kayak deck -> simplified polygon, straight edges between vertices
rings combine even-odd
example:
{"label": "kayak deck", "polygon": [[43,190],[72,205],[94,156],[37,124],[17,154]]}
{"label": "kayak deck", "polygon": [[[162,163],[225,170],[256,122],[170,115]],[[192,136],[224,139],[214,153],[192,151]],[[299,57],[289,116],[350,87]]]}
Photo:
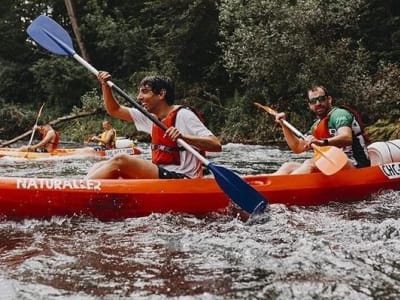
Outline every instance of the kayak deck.
{"label": "kayak deck", "polygon": [[138,147],[130,147],[100,151],[95,151],[88,147],[84,148],[63,148],[57,149],[51,152],[33,152],[21,151],[17,148],[0,148],[0,157],[10,157],[30,159],[41,159],[57,157],[81,156],[88,157],[86,156],[99,157],[105,157],[109,158],[114,156],[118,154],[124,153],[132,155],[137,155],[142,153],[142,150]]}
{"label": "kayak deck", "polygon": [[[44,218],[50,218],[54,216],[68,216],[85,215],[95,217],[102,220],[110,220],[145,216],[154,213],[180,213],[196,215],[202,215],[213,212],[224,212],[231,207],[231,202],[228,197],[219,187],[213,178],[191,179],[174,179],[109,180],[96,180],[49,178],[20,178],[0,177],[0,215],[5,219]],[[251,185],[267,199],[270,204],[279,203],[289,205],[321,205],[332,201],[345,202],[362,200],[377,192],[390,189],[395,190],[400,190],[400,162],[385,165],[353,170],[343,170],[332,176],[317,173],[302,175],[287,175],[283,176],[269,175],[246,176],[242,178]]]}

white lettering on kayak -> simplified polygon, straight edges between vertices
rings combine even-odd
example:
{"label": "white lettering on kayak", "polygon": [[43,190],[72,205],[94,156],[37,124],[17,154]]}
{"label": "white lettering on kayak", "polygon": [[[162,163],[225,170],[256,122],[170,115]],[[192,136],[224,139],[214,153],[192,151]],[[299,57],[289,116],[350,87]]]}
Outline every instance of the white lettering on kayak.
{"label": "white lettering on kayak", "polygon": [[132,155],[134,154],[134,150],[131,148],[123,148],[119,149],[115,149],[105,150],[105,156],[110,158],[122,153]]}
{"label": "white lettering on kayak", "polygon": [[48,179],[42,178],[38,179],[34,178],[17,178],[16,185],[17,189],[39,189],[62,190],[101,190],[101,182],[96,180],[71,179]]}
{"label": "white lettering on kayak", "polygon": [[389,163],[391,164],[387,164],[380,166],[380,167],[383,173],[390,179],[400,178],[400,163]]}

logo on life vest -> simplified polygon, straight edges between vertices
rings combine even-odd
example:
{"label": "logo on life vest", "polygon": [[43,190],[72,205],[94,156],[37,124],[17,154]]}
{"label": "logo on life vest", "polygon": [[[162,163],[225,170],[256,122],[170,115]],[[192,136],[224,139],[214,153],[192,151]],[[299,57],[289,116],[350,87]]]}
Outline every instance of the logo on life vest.
{"label": "logo on life vest", "polygon": [[42,178],[38,179],[34,178],[17,178],[16,185],[17,189],[38,189],[61,190],[101,190],[101,182],[94,180],[72,179],[50,179]]}
{"label": "logo on life vest", "polygon": [[390,164],[385,164],[380,166],[381,169],[384,174],[390,179],[400,178],[400,163],[388,163]]}

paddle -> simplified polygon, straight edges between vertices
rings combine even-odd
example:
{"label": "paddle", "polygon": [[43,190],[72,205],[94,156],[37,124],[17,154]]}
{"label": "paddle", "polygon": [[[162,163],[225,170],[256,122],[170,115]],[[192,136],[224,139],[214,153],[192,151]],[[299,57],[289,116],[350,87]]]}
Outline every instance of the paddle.
{"label": "paddle", "polygon": [[[178,143],[195,156],[205,165],[211,170],[214,175],[216,181],[220,187],[237,205],[250,214],[264,212],[268,203],[267,199],[235,173],[221,166],[216,165],[205,158],[182,139],[178,139]],[[75,52],[72,45],[72,41],[69,35],[60,25],[50,18],[46,16],[39,16],[31,23],[27,30],[29,36],[44,48],[53,53],[60,55],[71,56],[96,76],[98,75],[98,71]],[[150,113],[112,82],[107,80],[108,87],[110,87],[133,105],[137,109],[163,130],[168,129],[163,123]]]}
{"label": "paddle", "polygon": [[37,125],[42,112],[43,108],[45,104],[46,103],[43,103],[39,110],[36,120],[35,125],[33,127],[31,136],[29,142],[27,146],[29,147],[31,144],[33,140],[34,135],[36,128]]}
{"label": "paddle", "polygon": [[[310,144],[314,150],[314,160],[316,165],[320,171],[326,175],[332,175],[336,173],[340,170],[347,164],[348,158],[346,154],[340,149],[334,146],[325,146],[321,147],[314,144]],[[305,136],[292,125],[287,121],[283,119],[282,121],[286,127],[290,129],[298,138],[305,139]],[[255,102],[254,104],[258,107],[266,111],[272,115],[276,116],[278,112],[265,105]]]}

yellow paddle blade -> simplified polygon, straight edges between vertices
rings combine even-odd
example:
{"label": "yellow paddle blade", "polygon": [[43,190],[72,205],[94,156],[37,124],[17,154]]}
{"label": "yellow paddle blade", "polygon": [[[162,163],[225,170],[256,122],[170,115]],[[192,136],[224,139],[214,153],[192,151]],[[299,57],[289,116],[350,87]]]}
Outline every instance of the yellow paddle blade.
{"label": "yellow paddle blade", "polygon": [[276,116],[278,112],[271,108],[265,105],[263,105],[259,103],[255,102],[254,104],[259,108],[263,109],[264,110],[270,114],[275,116],[275,114]]}
{"label": "yellow paddle blade", "polygon": [[334,146],[328,146],[320,147],[312,144],[314,151],[314,160],[317,167],[320,171],[326,175],[332,175],[336,173],[342,169],[348,162],[348,158],[346,154],[340,149]]}

